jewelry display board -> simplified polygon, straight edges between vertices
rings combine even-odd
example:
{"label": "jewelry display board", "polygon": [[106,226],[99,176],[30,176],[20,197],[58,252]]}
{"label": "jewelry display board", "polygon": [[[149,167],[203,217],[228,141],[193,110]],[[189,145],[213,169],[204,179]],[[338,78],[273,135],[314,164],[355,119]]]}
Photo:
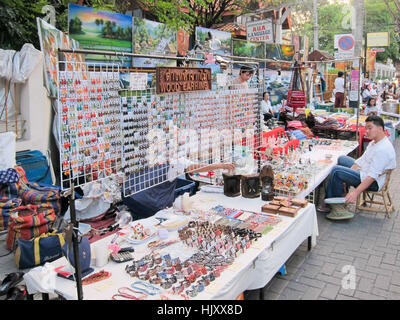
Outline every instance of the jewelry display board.
{"label": "jewelry display board", "polygon": [[119,76],[119,69],[117,65],[113,65],[82,63],[74,63],[64,62],[59,61],[58,104],[58,117],[60,132],[59,136],[60,150],[60,164],[61,186],[63,190],[70,188],[72,181],[76,187],[89,182],[102,179],[117,173],[121,165],[122,145],[121,122],[121,98],[119,94],[120,87]]}
{"label": "jewelry display board", "polygon": [[124,142],[122,167],[124,171],[123,193],[125,197],[159,184],[183,174],[186,167],[191,164],[196,164],[200,168],[214,163],[233,162],[235,157],[234,152],[234,145],[247,146],[257,148],[256,137],[258,133],[257,125],[259,110],[258,87],[238,90],[205,91],[182,93],[176,93],[160,95],[156,93],[155,88],[139,91],[122,91],[123,134]]}
{"label": "jewelry display board", "polygon": [[259,89],[257,85],[249,88],[162,94],[156,94],[156,87],[143,90],[122,90],[120,83],[120,71],[118,65],[112,64],[78,63],[59,62],[58,111],[60,152],[61,184],[63,190],[70,188],[73,181],[76,187],[120,172],[123,176],[123,193],[125,197],[167,181],[171,181],[183,174],[189,165],[197,165],[196,170],[213,163],[233,162],[240,157],[244,147],[251,154],[258,148],[259,120]]}

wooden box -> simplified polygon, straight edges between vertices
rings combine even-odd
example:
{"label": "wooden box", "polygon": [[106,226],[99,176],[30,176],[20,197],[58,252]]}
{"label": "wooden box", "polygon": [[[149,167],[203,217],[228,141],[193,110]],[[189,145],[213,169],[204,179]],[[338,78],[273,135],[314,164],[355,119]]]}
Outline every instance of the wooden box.
{"label": "wooden box", "polygon": [[276,214],[278,210],[280,207],[276,205],[266,204],[262,206],[262,212]]}
{"label": "wooden box", "polygon": [[292,217],[295,217],[297,214],[300,208],[301,207],[295,208],[291,208],[281,207],[280,209],[279,207],[278,214],[281,215]]}

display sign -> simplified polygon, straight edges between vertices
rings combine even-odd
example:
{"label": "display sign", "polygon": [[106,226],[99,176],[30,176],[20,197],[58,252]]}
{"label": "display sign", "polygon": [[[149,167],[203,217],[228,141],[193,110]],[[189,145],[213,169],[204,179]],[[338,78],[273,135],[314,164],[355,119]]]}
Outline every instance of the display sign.
{"label": "display sign", "polygon": [[211,68],[191,68],[169,67],[157,67],[156,70],[156,91],[158,94],[178,92],[198,91],[205,90],[211,90]]}
{"label": "display sign", "polygon": [[370,47],[378,47],[389,46],[390,44],[390,37],[389,32],[378,32],[376,33],[367,33],[367,46]]}
{"label": "display sign", "polygon": [[368,50],[367,49],[366,62],[366,70],[371,72],[375,70],[376,52],[375,52]]}
{"label": "display sign", "polygon": [[370,51],[373,52],[385,52],[385,48],[371,48]]}
{"label": "display sign", "polygon": [[271,19],[266,19],[264,20],[256,21],[248,23],[246,25],[247,40],[251,41],[255,41],[259,42],[260,41],[269,43],[273,43],[273,24]]}
{"label": "display sign", "polygon": [[354,57],[354,52],[355,40],[353,35],[351,34],[339,34],[334,36],[334,48],[338,50],[335,53],[335,59],[340,59],[340,60],[352,58]]}
{"label": "display sign", "polygon": [[146,90],[147,86],[148,74],[146,73],[138,73],[134,72],[136,73],[130,73],[130,90]]}

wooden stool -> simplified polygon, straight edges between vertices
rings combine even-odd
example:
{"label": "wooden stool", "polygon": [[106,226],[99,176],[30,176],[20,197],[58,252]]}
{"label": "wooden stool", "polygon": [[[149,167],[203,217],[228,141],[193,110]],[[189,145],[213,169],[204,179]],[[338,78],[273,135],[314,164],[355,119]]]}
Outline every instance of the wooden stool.
{"label": "wooden stool", "polygon": [[[395,209],[390,195],[389,188],[390,177],[393,169],[385,170],[384,173],[386,176],[385,182],[381,190],[376,192],[370,191],[364,191],[362,194],[362,201],[361,198],[361,194],[358,196],[355,211],[356,213],[360,210],[385,213],[386,217],[390,218],[391,216],[390,212],[394,211]],[[371,208],[372,204],[383,205],[384,209]],[[376,196],[380,196],[383,201],[375,201],[374,198]],[[363,207],[367,204],[369,204],[369,207]]]}

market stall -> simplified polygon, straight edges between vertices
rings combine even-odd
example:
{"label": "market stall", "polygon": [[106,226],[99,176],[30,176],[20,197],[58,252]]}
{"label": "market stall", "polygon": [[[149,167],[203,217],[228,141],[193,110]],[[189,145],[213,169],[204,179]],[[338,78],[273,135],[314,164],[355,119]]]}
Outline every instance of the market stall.
{"label": "market stall", "polygon": [[[290,256],[304,240],[309,239],[309,249],[316,244],[318,229],[315,206],[311,204],[307,204],[299,210],[295,217],[268,214],[260,215],[261,209],[265,202],[260,199],[230,198],[223,195],[201,192],[190,198],[184,211],[173,209],[164,210],[150,218],[132,222],[130,226],[122,229],[117,237],[113,235],[94,243],[94,251],[99,255],[94,259],[100,259],[100,252],[107,252],[109,245],[131,246],[135,249],[131,254],[133,260],[122,263],[118,263],[110,260],[94,268],[95,274],[101,271],[108,273],[109,277],[83,284],[83,295],[85,299],[125,299],[116,295],[121,287],[134,288],[138,293],[129,293],[137,298],[148,299],[197,299],[212,300],[233,299],[246,290],[263,288]],[[250,244],[236,251],[233,259],[224,265],[222,262],[198,276],[194,282],[183,289],[180,284],[191,274],[186,271],[195,263],[202,266],[206,259],[193,260],[193,253],[199,254],[199,243],[189,245],[179,237],[185,225],[194,219],[216,225],[225,220],[238,223],[253,221],[255,217],[264,218],[263,226],[256,230],[261,231],[262,236],[252,240]],[[131,261],[139,261],[147,255],[152,255],[165,258],[168,256],[173,262],[175,271],[167,271],[172,267],[161,267],[168,273],[168,277],[175,275],[178,279],[171,285],[152,285],[147,281],[138,281],[130,267],[135,264]],[[74,281],[56,277],[55,292],[67,299],[76,299],[76,290]],[[136,239],[133,231],[140,224],[156,233],[142,241]],[[59,270],[68,269],[66,259],[62,258],[50,264]],[[163,229],[169,235],[161,241],[158,236]],[[211,277],[211,282],[206,281],[206,276],[213,272],[216,278]],[[226,257],[226,251],[222,250],[220,255]],[[203,287],[197,292],[193,291],[195,287],[199,290],[199,284]],[[161,249],[154,244],[166,245]],[[185,263],[191,259],[190,265]],[[166,219],[160,224],[161,218]],[[176,263],[178,257],[181,263]],[[234,214],[238,218],[231,218]],[[141,271],[138,278],[142,278]],[[182,273],[187,275],[182,278]],[[143,287],[143,282],[148,285]]]}

